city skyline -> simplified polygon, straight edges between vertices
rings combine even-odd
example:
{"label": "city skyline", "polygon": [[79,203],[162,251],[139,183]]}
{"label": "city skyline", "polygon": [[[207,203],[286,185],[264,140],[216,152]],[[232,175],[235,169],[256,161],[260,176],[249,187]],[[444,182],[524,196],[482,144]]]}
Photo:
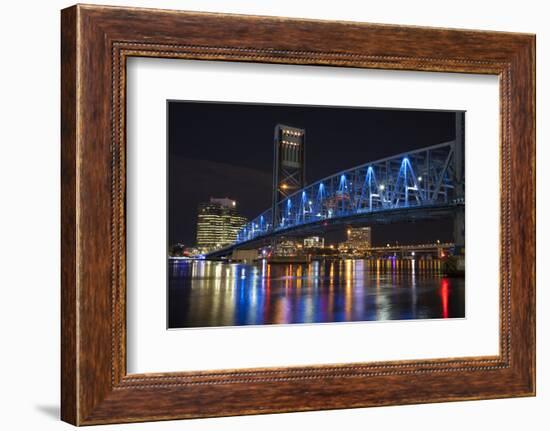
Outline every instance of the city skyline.
{"label": "city skyline", "polygon": [[[236,201],[227,196],[223,198],[210,197],[208,201],[200,203],[198,209],[198,217],[195,242],[187,245],[180,243],[170,244],[179,248],[186,247],[178,251],[190,250],[194,249],[197,253],[202,254],[218,249],[235,241],[239,230],[249,221],[238,213],[238,205]],[[372,227],[368,226],[353,227],[349,226],[345,228],[346,238],[343,242],[327,243],[327,248],[353,249],[364,251],[371,247]],[[299,243],[303,249],[320,249],[325,248],[325,235],[310,235],[293,238],[293,242]]]}
{"label": "city skyline", "polygon": [[[196,209],[199,203],[215,196],[227,196],[239,203],[242,214],[249,219],[271,205],[273,142],[273,131],[280,118],[293,126],[308,130],[306,178],[311,182],[343,167],[358,163],[359,151],[362,157],[379,158],[393,152],[403,152],[422,146],[452,139],[454,135],[454,113],[437,111],[405,111],[358,108],[311,107],[280,105],[256,105],[180,102],[171,101],[169,108],[169,243],[195,243]],[[423,236],[447,240],[452,227],[446,219],[427,222],[417,222],[413,232],[406,225],[378,226],[373,241],[379,243],[400,238],[406,242],[416,242]],[[345,229],[327,233],[336,242],[345,239]],[[392,120],[401,125],[389,133],[384,125]],[[364,141],[380,140],[384,145],[365,146]],[[204,140],[220,142],[212,147],[199,144]],[[249,118],[244,126],[237,121],[238,117]],[[217,127],[204,128],[206,119]],[[365,133],[356,135],[358,122]],[[330,122],[322,121],[328,117],[332,118]],[[258,134],[264,138],[259,143]],[[228,148],[232,148],[233,154],[227,152]]]}

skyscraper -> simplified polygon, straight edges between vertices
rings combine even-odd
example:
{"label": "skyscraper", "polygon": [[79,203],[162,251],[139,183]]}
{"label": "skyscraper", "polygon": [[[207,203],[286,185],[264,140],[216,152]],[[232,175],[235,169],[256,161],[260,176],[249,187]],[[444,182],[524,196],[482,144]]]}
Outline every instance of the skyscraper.
{"label": "skyscraper", "polygon": [[347,240],[341,245],[345,248],[349,249],[353,249],[357,251],[364,251],[371,247],[371,227],[351,227],[347,229]]}
{"label": "skyscraper", "polygon": [[280,124],[275,126],[274,143],[273,186],[273,193],[272,204],[274,219],[274,227],[278,225],[279,217],[277,203],[298,190],[304,187],[306,183],[305,178],[305,130],[298,128]]}
{"label": "skyscraper", "polygon": [[208,252],[232,243],[236,240],[238,232],[241,228],[247,222],[246,218],[238,214],[236,201],[228,198],[210,198],[209,202],[199,203],[197,221],[197,247],[203,252]]}

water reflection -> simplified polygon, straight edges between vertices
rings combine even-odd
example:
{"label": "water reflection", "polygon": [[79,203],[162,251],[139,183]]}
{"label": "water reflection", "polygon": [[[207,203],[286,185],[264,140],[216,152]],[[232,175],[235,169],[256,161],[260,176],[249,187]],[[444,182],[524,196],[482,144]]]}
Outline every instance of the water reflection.
{"label": "water reflection", "polygon": [[330,322],[443,318],[464,317],[464,280],[441,277],[439,261],[389,260],[357,260],[315,261],[308,264],[269,264],[264,260],[253,265],[203,261],[169,261],[169,328]]}

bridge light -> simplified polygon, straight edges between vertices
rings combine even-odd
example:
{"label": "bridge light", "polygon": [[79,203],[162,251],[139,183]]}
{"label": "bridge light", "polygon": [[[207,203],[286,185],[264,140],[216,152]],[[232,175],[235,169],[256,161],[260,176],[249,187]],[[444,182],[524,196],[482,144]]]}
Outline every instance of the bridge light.
{"label": "bridge light", "polygon": [[422,181],[422,176],[420,176],[416,179],[420,182]]}
{"label": "bridge light", "polygon": [[385,186],[384,184],[380,184],[379,189],[379,190],[383,191],[385,190]]}
{"label": "bridge light", "polygon": [[390,244],[388,243],[385,245],[388,247],[390,247]]}
{"label": "bridge light", "polygon": [[310,199],[308,202],[308,205],[312,205],[312,201]]}
{"label": "bridge light", "polygon": [[286,184],[282,184],[281,187],[283,189],[287,189],[288,187],[288,185]]}
{"label": "bridge light", "polygon": [[415,252],[413,250],[411,253],[412,256],[415,256]]}

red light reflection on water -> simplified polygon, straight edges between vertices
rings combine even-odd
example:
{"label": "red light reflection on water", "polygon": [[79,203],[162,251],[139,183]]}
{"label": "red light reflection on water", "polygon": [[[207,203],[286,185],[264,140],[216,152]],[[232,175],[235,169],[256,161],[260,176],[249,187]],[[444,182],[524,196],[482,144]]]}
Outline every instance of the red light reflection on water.
{"label": "red light reflection on water", "polygon": [[464,279],[441,278],[437,263],[429,260],[403,261],[391,259],[362,260],[332,259],[325,261],[314,261],[309,264],[270,264],[266,261],[253,265],[204,261],[183,262],[177,261],[170,270],[170,327],[192,327],[334,322],[406,319],[450,318],[463,316],[464,292]]}
{"label": "red light reflection on water", "polygon": [[449,318],[448,305],[450,290],[450,283],[448,279],[444,277],[441,281],[440,288],[440,292],[442,307],[442,317],[444,318]]}

